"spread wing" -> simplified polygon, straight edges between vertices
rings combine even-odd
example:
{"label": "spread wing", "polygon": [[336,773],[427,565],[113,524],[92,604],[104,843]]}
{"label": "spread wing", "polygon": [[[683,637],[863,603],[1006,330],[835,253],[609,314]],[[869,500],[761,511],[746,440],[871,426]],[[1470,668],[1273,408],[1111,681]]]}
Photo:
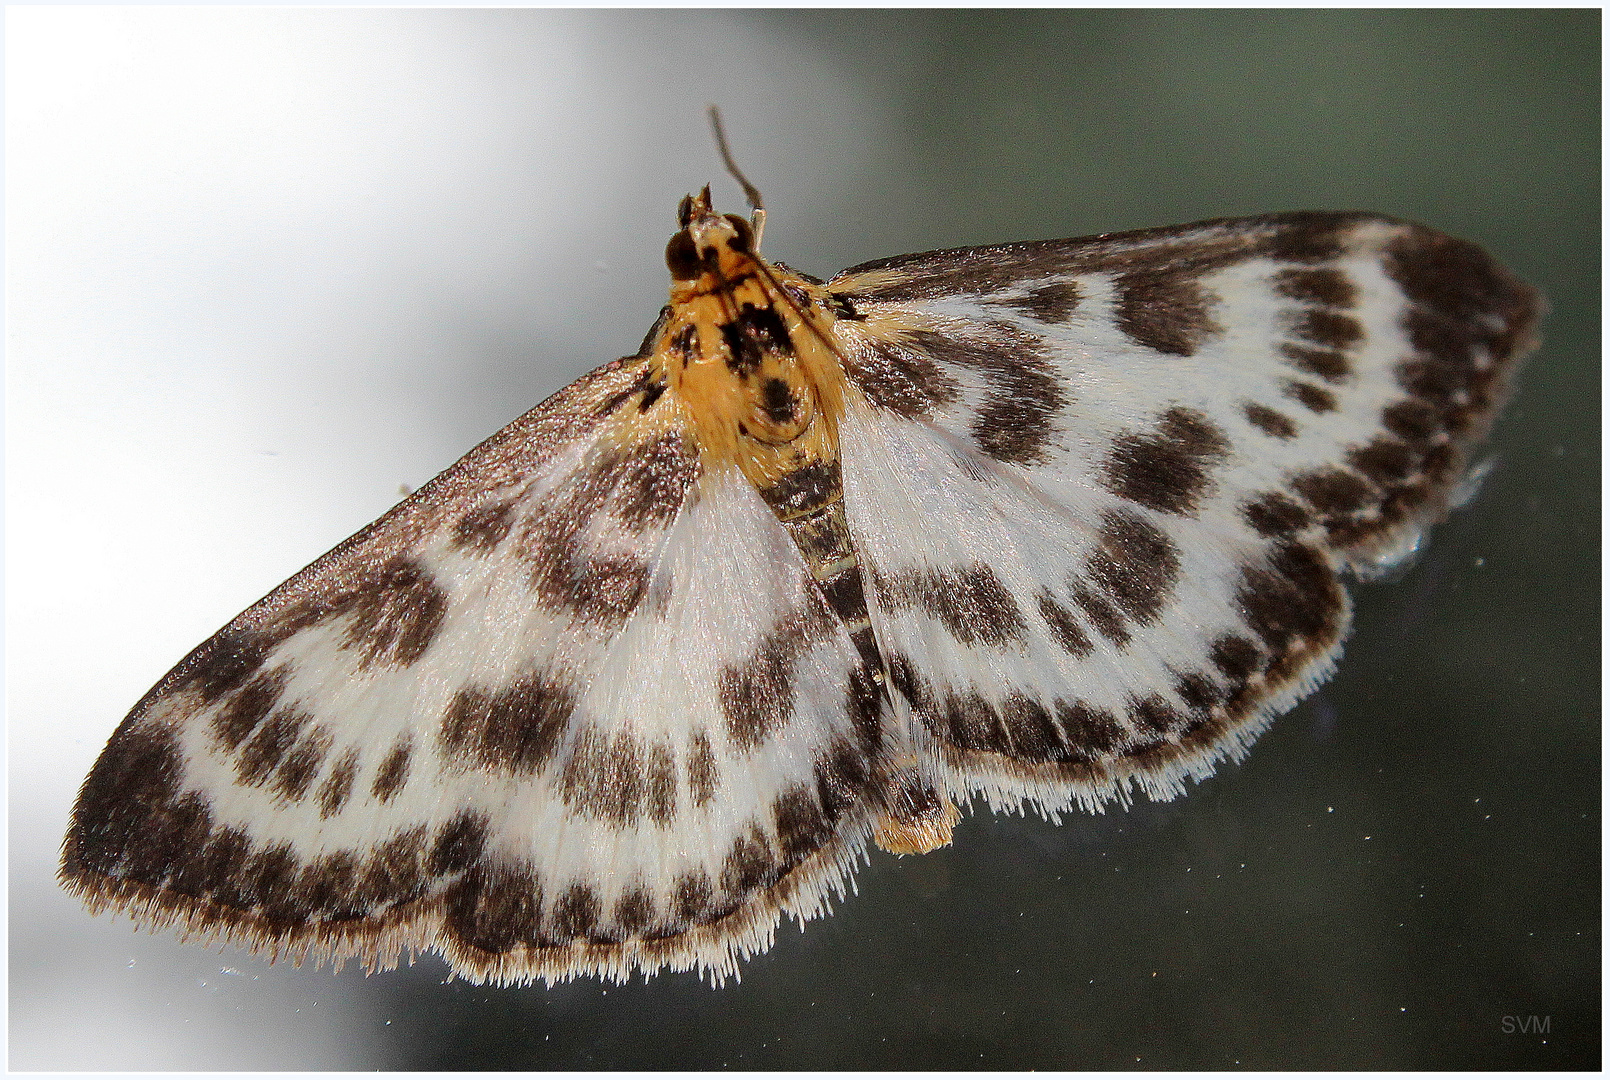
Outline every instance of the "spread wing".
{"label": "spread wing", "polygon": [[834,330],[855,388],[841,430],[846,517],[871,578],[871,619],[891,670],[954,793],[983,790],[996,803],[1034,799],[1050,810],[1125,797],[1132,786],[1164,798],[1246,747],[1264,725],[1330,673],[1349,621],[1341,570],[1367,575],[1405,556],[1445,509],[1471,443],[1488,427],[1517,355],[1529,346],[1541,300],[1475,246],[1411,224],[1360,214],[1288,214],[1094,238],[920,254],[855,267],[826,284],[841,317]]}
{"label": "spread wing", "polygon": [[123,721],[81,791],[63,853],[63,883],[92,904],[272,952],[392,967],[402,950],[438,949],[464,977],[507,982],[699,967],[718,980],[770,940],[781,911],[814,916],[842,886],[870,828],[863,793],[878,743],[879,703],[847,635],[825,605],[784,529],[740,474],[707,475],[679,412],[636,357],[596,370],[510,425],[406,501],[243,613],[171,671]]}

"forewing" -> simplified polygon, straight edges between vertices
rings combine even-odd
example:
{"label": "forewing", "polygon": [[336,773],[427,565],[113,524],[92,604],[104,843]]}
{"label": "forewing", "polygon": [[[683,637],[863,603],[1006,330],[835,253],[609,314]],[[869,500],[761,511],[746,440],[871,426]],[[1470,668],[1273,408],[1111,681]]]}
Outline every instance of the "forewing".
{"label": "forewing", "polygon": [[878,734],[878,709],[848,638],[823,604],[782,528],[741,476],[706,474],[677,414],[651,386],[641,359],[600,368],[515,422],[405,502],[242,614],[164,677],[120,726],[81,791],[64,851],[63,881],[91,903],[269,951],[393,966],[402,950],[437,949],[468,978],[510,982],[697,966],[719,979],[770,938],[781,911],[812,916],[842,884],[869,827],[862,793]]}
{"label": "forewing", "polygon": [[1484,431],[1503,396],[1513,359],[1528,346],[1541,301],[1476,247],[1411,224],[1358,214],[1300,213],[1111,236],[907,256],[848,270],[827,285],[844,316],[834,328],[859,398],[849,405],[841,436],[847,518],[873,579],[874,622],[895,678],[952,771],[952,785],[1059,806],[1121,795],[1132,783],[1162,797],[1247,745],[1263,724],[1329,673],[1348,623],[1339,570],[1370,574],[1404,556],[1445,508],[1471,442]]}

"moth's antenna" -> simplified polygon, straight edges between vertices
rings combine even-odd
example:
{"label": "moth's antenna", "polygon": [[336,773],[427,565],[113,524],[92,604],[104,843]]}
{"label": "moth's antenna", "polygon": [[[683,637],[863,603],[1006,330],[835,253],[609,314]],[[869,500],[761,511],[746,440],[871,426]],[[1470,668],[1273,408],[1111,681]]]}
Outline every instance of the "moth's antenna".
{"label": "moth's antenna", "polygon": [[708,110],[718,150],[728,171],[739,183],[752,209],[752,225],[755,236],[755,249],[759,249],[765,218],[765,212],[760,192],[744,175],[735,163],[727,142],[719,107],[711,105]]}

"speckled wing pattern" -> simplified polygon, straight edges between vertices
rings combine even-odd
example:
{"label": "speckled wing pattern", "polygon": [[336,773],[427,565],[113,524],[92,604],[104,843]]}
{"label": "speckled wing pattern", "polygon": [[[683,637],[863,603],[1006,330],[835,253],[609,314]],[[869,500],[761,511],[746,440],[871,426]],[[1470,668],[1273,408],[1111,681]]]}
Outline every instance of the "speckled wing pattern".
{"label": "speckled wing pattern", "polygon": [[1030,800],[1046,811],[1127,798],[1131,788],[1165,799],[1245,749],[1268,722],[1331,673],[1350,617],[1341,571],[1367,577],[1405,557],[1444,510],[1471,441],[1482,434],[1505,394],[1511,359],[1529,345],[1540,300],[1472,244],[1377,215],[1304,213],[1225,221],[1103,237],[911,255],[851,269],[827,285],[857,316],[835,324],[852,382],[863,392],[840,427],[849,527],[871,578],[872,621],[897,686],[954,797],[981,791],[996,806]]}
{"label": "speckled wing pattern", "polygon": [[1411,224],[1358,213],[1280,215],[1102,237],[912,255],[852,269],[825,284],[758,256],[758,225],[712,210],[707,191],[684,201],[668,254],[673,293],[638,355],[598,368],[514,422],[394,509],[247,610],[173,669],[124,719],[81,790],[63,851],[62,882],[91,906],[277,955],[390,967],[417,950],[438,950],[463,978],[504,983],[696,969],[718,983],[770,943],[781,916],[816,917],[841,893],[870,842],[902,854],[948,843],[958,801],[1059,811],[1145,794],[1165,799],[1248,747],[1260,729],[1330,672],[1349,618],[1341,574],[1366,575],[1406,554],[1440,513],[1505,392],[1513,359],[1528,346],[1541,301],[1476,247]]}
{"label": "speckled wing pattern", "polygon": [[[116,905],[147,921],[289,954],[394,966],[400,950],[434,946],[466,977],[504,982],[701,964],[719,975],[769,941],[780,909],[815,915],[839,886],[867,828],[865,744],[877,735],[850,639],[824,603],[782,526],[742,476],[709,476],[638,358],[599,369],[505,429],[396,509],[270,594],[180,663],[124,720],[82,790],[64,853],[63,880],[97,906]],[[785,677],[796,692],[784,716],[771,687]]]}

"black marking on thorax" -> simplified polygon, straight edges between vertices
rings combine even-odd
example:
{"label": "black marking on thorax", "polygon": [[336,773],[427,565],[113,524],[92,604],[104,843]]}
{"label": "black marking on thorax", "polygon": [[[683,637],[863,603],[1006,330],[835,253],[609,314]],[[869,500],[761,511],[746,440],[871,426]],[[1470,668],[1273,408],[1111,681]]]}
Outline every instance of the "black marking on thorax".
{"label": "black marking on thorax", "polygon": [[745,303],[734,320],[721,325],[720,330],[728,351],[727,363],[731,370],[741,375],[753,374],[760,367],[765,354],[792,354],[793,348],[790,337],[782,318],[773,307]]}

